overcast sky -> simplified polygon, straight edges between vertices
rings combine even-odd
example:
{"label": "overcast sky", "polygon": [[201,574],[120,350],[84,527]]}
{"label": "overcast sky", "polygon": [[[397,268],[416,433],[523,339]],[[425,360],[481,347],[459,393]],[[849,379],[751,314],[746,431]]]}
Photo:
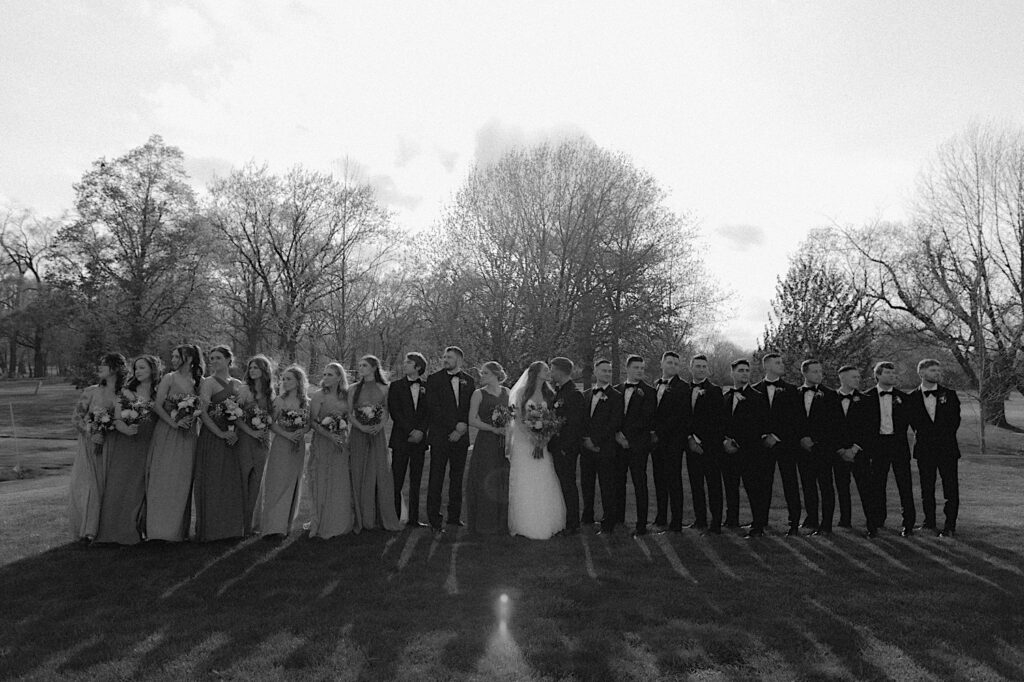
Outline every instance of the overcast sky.
{"label": "overcast sky", "polygon": [[1024,4],[1017,2],[714,2],[704,3],[556,2],[336,3],[211,1],[207,3],[0,0],[0,201],[55,215],[72,207],[72,185],[98,156],[118,156],[156,133],[184,150],[197,185],[253,158],[280,170],[296,163],[335,171],[343,158],[359,164],[410,231],[429,226],[476,160],[492,160],[510,146],[576,133],[629,155],[669,190],[671,207],[699,217],[709,267],[736,295],[722,330],[731,340],[750,348],[763,328],[776,277],[785,270],[787,256],[813,226],[905,216],[918,171],[939,144],[975,120],[1019,124],[1024,101]]}

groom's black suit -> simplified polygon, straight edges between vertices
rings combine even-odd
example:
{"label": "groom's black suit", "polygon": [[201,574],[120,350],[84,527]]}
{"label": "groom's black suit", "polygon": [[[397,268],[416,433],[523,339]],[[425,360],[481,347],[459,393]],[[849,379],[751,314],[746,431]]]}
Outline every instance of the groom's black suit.
{"label": "groom's black suit", "polygon": [[614,527],[615,497],[614,489],[616,449],[615,434],[619,431],[622,419],[623,407],[622,395],[610,385],[603,388],[591,388],[584,393],[584,408],[583,437],[591,440],[598,452],[592,451],[585,446],[581,447],[580,468],[583,504],[582,519],[583,523],[594,523],[595,479],[599,480],[604,518],[601,526],[609,530]]}
{"label": "groom's black suit", "polygon": [[[448,523],[460,522],[461,513],[463,477],[469,443],[468,429],[458,441],[449,441],[449,436],[460,422],[468,425],[470,404],[475,385],[473,378],[462,370],[451,376],[446,370],[439,370],[427,378],[426,393],[429,415],[430,472],[428,485],[427,514],[429,523],[435,528],[440,528],[442,521],[440,510],[445,471],[449,464]],[[453,375],[459,389],[456,395],[452,380]]]}
{"label": "groom's black suit", "polygon": [[[388,411],[394,421],[389,445],[392,450],[392,465],[396,511],[400,517],[401,507],[401,493],[407,469],[409,473],[409,506],[408,523],[416,523],[419,519],[419,495],[426,450],[428,441],[428,410],[425,387],[422,379],[417,379],[415,384],[404,376],[391,383],[388,392]],[[416,429],[425,435],[419,443],[409,443],[410,433]],[[419,391],[414,403],[412,388],[415,385]]]}
{"label": "groom's black suit", "polygon": [[582,392],[577,389],[570,379],[557,388],[555,395],[549,401],[549,407],[564,422],[558,434],[549,441],[548,445],[559,481],[566,507],[566,528],[571,531],[580,527],[580,511],[579,494],[576,481],[577,473],[577,461],[580,452],[586,409]]}

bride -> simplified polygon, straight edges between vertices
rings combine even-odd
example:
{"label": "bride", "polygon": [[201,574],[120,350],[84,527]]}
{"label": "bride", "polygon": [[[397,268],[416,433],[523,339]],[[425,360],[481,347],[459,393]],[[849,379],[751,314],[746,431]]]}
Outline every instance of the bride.
{"label": "bride", "polygon": [[509,529],[511,534],[536,539],[547,539],[565,527],[566,509],[551,455],[544,446],[542,458],[534,458],[534,446],[529,431],[520,418],[528,405],[546,405],[553,392],[546,382],[549,377],[549,369],[546,363],[536,360],[523,374],[510,392],[510,401],[517,419],[513,420],[509,442],[510,456],[509,501]]}

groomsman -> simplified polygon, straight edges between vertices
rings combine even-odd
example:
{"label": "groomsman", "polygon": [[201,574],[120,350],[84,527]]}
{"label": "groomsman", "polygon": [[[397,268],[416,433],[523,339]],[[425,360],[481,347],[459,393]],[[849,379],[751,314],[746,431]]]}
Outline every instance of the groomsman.
{"label": "groomsman", "polygon": [[[706,355],[698,354],[691,359],[690,368],[692,379],[690,395],[686,403],[688,410],[687,466],[696,520],[689,527],[720,535],[723,507],[723,496],[721,474],[719,463],[722,440],[721,423],[722,389],[708,380],[710,370]],[[708,526],[708,511],[710,506],[711,522]]]}
{"label": "groomsman", "polygon": [[868,537],[875,537],[878,528],[885,526],[887,514],[887,485],[889,469],[893,471],[899,493],[902,510],[902,521],[901,536],[908,537],[912,535],[916,516],[913,496],[908,435],[911,413],[909,396],[896,388],[898,377],[894,363],[882,361],[876,364],[874,370],[877,385],[865,392],[865,430],[867,442],[865,446],[869,458],[870,484],[874,517],[869,522]]}
{"label": "groomsman", "polygon": [[731,519],[738,527],[739,484],[742,479],[752,514],[752,524],[745,537],[763,536],[768,522],[771,484],[770,478],[774,476],[774,463],[770,454],[764,447],[761,441],[762,435],[768,431],[767,411],[764,397],[750,386],[750,362],[744,359],[738,359],[731,363],[732,387],[725,391],[722,408],[723,460],[723,479],[725,490],[727,525]]}
{"label": "groomsman", "polygon": [[936,508],[935,489],[936,475],[941,475],[943,492],[945,522],[939,536],[951,537],[955,535],[959,504],[958,462],[960,454],[957,438],[957,431],[961,423],[960,404],[956,391],[939,385],[942,370],[940,363],[933,359],[924,359],[918,365],[918,374],[922,383],[910,394],[911,414],[911,423],[916,435],[913,457],[917,460],[921,484],[924,520],[923,526],[934,531],[936,527]]}
{"label": "groomsman", "polygon": [[661,377],[655,383],[655,406],[651,429],[652,463],[657,512],[654,524],[659,533],[667,530],[678,532],[682,530],[683,506],[682,463],[687,433],[684,417],[687,413],[686,399],[690,396],[690,386],[679,377],[680,361],[678,353],[666,350],[661,359]]}
{"label": "groomsman", "polygon": [[612,533],[615,523],[615,484],[616,434],[620,428],[623,411],[622,394],[611,385],[612,367],[610,360],[599,359],[594,366],[595,386],[584,393],[585,417],[583,427],[583,447],[581,451],[580,464],[582,495],[583,501],[582,524],[594,524],[595,479],[599,480],[604,517],[598,532]]}
{"label": "groomsman", "polygon": [[801,510],[800,490],[798,474],[795,429],[801,410],[799,391],[796,386],[783,380],[784,364],[780,353],[770,352],[761,357],[764,378],[752,386],[762,397],[767,417],[767,431],[762,437],[762,444],[769,452],[773,462],[770,473],[767,477],[767,489],[762,491],[770,501],[774,480],[774,461],[778,464],[788,511],[788,536],[798,536]]}
{"label": "groomsman", "polygon": [[463,477],[469,443],[468,432],[468,417],[470,401],[475,388],[475,383],[472,377],[461,369],[464,357],[463,351],[455,346],[446,347],[442,360],[443,368],[428,377],[426,388],[429,418],[428,438],[431,452],[431,458],[428,485],[427,512],[429,522],[436,535],[445,531],[442,527],[441,502],[445,473],[448,468],[448,525],[463,526],[461,515]]}
{"label": "groomsman", "polygon": [[839,527],[852,527],[852,499],[850,490],[851,476],[856,484],[868,529],[872,528],[872,495],[870,485],[870,470],[868,454],[864,452],[864,445],[867,441],[865,430],[866,417],[865,413],[866,405],[864,394],[859,390],[861,380],[860,371],[852,365],[845,365],[838,370],[840,386],[837,392],[843,414],[836,451],[833,457],[833,472],[840,513]]}
{"label": "groomsman", "polygon": [[577,483],[577,462],[580,453],[586,409],[582,392],[577,389],[571,378],[574,368],[572,361],[563,357],[555,357],[550,363],[551,380],[555,387],[555,393],[548,406],[563,422],[561,429],[548,443],[548,449],[552,456],[555,469],[566,505],[566,534],[575,534],[579,532],[580,524],[580,504]]}
{"label": "groomsman", "polygon": [[388,410],[393,422],[389,445],[392,450],[392,466],[394,485],[396,513],[401,516],[401,494],[407,470],[409,474],[408,515],[407,526],[420,527],[427,525],[419,521],[419,498],[425,454],[427,446],[428,414],[424,376],[427,366],[424,356],[416,352],[410,352],[405,357],[403,365],[404,376],[393,382],[389,387],[387,398]]}
{"label": "groomsman", "polygon": [[651,432],[656,396],[654,388],[643,381],[645,362],[640,355],[630,355],[626,362],[627,380],[615,388],[623,395],[623,417],[618,431],[615,436],[617,446],[616,469],[616,523],[625,524],[627,473],[631,475],[636,503],[636,522],[633,537],[647,534],[647,520],[649,503],[647,479],[647,464],[651,443]]}
{"label": "groomsman", "polygon": [[[802,408],[797,424],[798,443],[802,453],[802,463],[800,471],[807,509],[806,526],[815,528],[812,535],[829,535],[832,531],[835,502],[835,493],[833,485],[832,457],[837,448],[837,431],[840,427],[842,411],[835,391],[822,384],[823,368],[819,360],[807,359],[801,365],[801,371],[804,381],[800,389]],[[818,504],[820,500],[821,516],[818,518]]]}

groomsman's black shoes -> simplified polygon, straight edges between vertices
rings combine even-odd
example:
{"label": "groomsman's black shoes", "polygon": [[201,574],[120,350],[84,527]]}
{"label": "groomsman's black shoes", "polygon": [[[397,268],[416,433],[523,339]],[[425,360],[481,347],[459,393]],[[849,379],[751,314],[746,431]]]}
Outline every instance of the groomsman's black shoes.
{"label": "groomsman's black shoes", "polygon": [[703,530],[707,529],[707,523],[700,523],[695,521],[685,526],[690,529]]}
{"label": "groomsman's black shoes", "polygon": [[832,535],[832,530],[827,528],[820,528],[814,531],[809,535],[820,537],[827,537]]}
{"label": "groomsman's black shoes", "polygon": [[439,537],[445,533],[445,529],[441,526],[431,526],[432,532],[435,538]]}
{"label": "groomsman's black shoes", "polygon": [[812,530],[817,530],[819,526],[819,521],[811,521],[810,519],[806,519],[801,525],[802,528]]}
{"label": "groomsman's black shoes", "polygon": [[756,537],[762,537],[766,534],[763,529],[751,527],[745,534],[744,537],[748,539]]}
{"label": "groomsman's black shoes", "polygon": [[842,520],[838,523],[838,527],[843,528],[852,528],[852,521]]}
{"label": "groomsman's black shoes", "polygon": [[648,534],[648,532],[645,526],[639,526],[631,533],[632,537],[640,537]]}
{"label": "groomsman's black shoes", "polygon": [[600,535],[614,535],[614,526],[606,526],[602,524],[596,530],[595,534]]}
{"label": "groomsman's black shoes", "polygon": [[446,523],[450,526],[464,527],[465,523],[460,520],[456,519],[448,519]]}
{"label": "groomsman's black shoes", "polygon": [[938,537],[954,538],[956,534],[954,529],[950,528],[945,528],[938,533]]}
{"label": "groomsman's black shoes", "polygon": [[902,528],[900,532],[900,536],[905,538],[913,536],[914,532],[911,527],[907,526]]}
{"label": "groomsman's black shoes", "polygon": [[878,537],[878,533],[876,529],[869,529],[864,533],[864,537],[869,538],[876,538]]}
{"label": "groomsman's black shoes", "polygon": [[429,525],[421,522],[417,520],[407,521],[406,526],[410,528],[425,528]]}
{"label": "groomsman's black shoes", "polygon": [[800,528],[796,525],[791,525],[786,533],[786,537],[797,537],[801,536]]}
{"label": "groomsman's black shoes", "polygon": [[713,525],[704,530],[702,534],[709,534],[720,535],[722,534],[722,530],[720,525]]}
{"label": "groomsman's black shoes", "polygon": [[661,524],[655,523],[653,526],[653,530],[654,534],[659,534],[657,535],[663,534],[669,530],[668,526],[665,524]]}
{"label": "groomsman's black shoes", "polygon": [[923,531],[928,530],[933,532],[937,532],[937,528],[935,523],[924,522],[926,523],[916,527],[915,530]]}

